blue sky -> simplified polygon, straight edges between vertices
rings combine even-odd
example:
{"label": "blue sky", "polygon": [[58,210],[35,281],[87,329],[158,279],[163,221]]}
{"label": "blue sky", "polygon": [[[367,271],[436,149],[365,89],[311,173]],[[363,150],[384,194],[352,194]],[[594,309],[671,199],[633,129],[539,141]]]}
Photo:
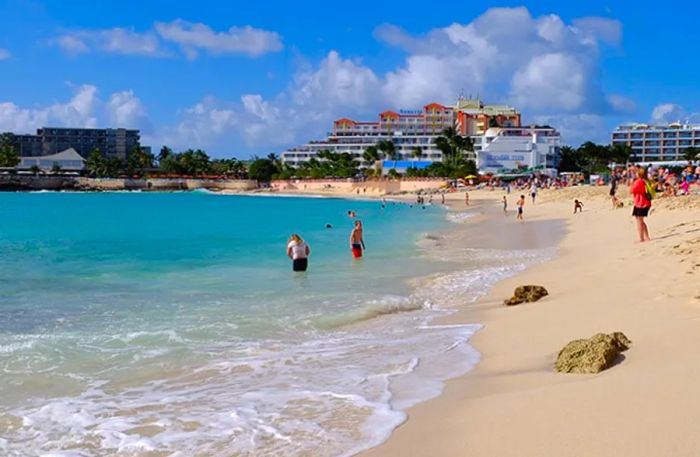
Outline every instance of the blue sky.
{"label": "blue sky", "polygon": [[426,3],[389,1],[311,2],[131,1],[0,0],[0,131],[30,132],[43,125],[121,126],[142,128],[143,142],[157,149],[165,143],[175,148],[200,147],[217,157],[267,154],[325,135],[335,117],[374,118],[382,109],[418,108],[429,102],[453,103],[460,91],[479,95],[487,102],[512,104],[523,111],[525,123],[548,123],[561,129],[566,142],[575,145],[589,139],[605,143],[613,126],[625,121],[700,121],[700,86],[696,83],[700,62],[693,47],[698,41],[697,15],[700,8],[687,1],[666,7],[656,2],[539,2],[486,4],[482,2],[449,1]]}

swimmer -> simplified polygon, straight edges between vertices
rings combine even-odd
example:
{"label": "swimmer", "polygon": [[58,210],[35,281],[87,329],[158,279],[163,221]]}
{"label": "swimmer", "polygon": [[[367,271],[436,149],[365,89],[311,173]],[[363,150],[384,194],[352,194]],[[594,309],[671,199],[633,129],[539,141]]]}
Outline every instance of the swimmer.
{"label": "swimmer", "polygon": [[348,217],[353,218],[357,217],[356,216],[356,212],[351,210],[348,210],[347,213]]}
{"label": "swimmer", "polygon": [[333,228],[331,224],[329,223],[328,222],[325,226],[326,229],[331,229]]}

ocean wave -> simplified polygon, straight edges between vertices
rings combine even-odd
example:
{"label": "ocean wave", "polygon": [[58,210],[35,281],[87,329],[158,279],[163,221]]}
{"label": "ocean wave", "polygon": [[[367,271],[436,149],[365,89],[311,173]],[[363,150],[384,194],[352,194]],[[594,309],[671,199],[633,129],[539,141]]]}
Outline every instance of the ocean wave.
{"label": "ocean wave", "polygon": [[451,211],[447,211],[445,217],[448,221],[454,223],[464,223],[468,219],[473,217],[477,214],[472,211],[463,211],[459,212]]}

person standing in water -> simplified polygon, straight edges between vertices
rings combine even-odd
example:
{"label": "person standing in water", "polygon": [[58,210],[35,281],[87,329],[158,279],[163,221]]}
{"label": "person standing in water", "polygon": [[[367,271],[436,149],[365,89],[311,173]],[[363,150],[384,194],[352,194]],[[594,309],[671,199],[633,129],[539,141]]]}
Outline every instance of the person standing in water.
{"label": "person standing in water", "polygon": [[361,220],[356,220],[352,231],[350,237],[350,241],[351,251],[354,257],[354,258],[358,259],[362,257],[365,246],[363,236],[363,229]]}
{"label": "person standing in water", "polygon": [[302,271],[306,271],[308,267],[308,258],[311,252],[309,245],[297,234],[292,234],[288,242],[287,249],[287,254],[290,259],[292,259],[292,265],[293,271],[301,272]]}
{"label": "person standing in water", "polygon": [[519,220],[523,220],[523,210],[525,202],[525,196],[521,195],[519,200],[517,202],[517,219]]}

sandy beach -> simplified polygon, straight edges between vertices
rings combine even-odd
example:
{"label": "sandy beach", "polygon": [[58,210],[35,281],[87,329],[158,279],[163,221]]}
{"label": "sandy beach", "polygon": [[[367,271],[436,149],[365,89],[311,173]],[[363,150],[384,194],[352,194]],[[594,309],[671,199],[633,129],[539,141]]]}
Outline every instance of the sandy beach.
{"label": "sandy beach", "polygon": [[[449,381],[442,396],[410,409],[408,421],[398,428],[386,443],[361,455],[368,456],[622,456],[692,456],[700,452],[700,437],[697,433],[700,411],[697,381],[700,370],[696,349],[700,343],[700,286],[696,277],[700,270],[700,202],[699,196],[657,199],[648,221],[652,242],[638,244],[627,198],[625,208],[612,210],[606,188],[584,187],[542,192],[535,206],[528,200],[523,224],[517,223],[513,214],[501,224],[500,236],[546,221],[561,221],[566,227],[555,259],[500,283],[479,302],[467,305],[448,318],[450,323],[479,322],[485,326],[471,341],[483,358],[468,375]],[[558,351],[570,340],[621,330],[632,340],[632,347],[614,367],[595,375],[559,374],[552,369]],[[551,295],[538,302],[506,308],[501,302],[520,284],[538,284],[546,287]],[[472,200],[495,207],[504,193],[497,191],[471,192]],[[586,204],[583,213],[573,215],[573,198],[579,198]],[[449,196],[455,206],[463,208],[463,193]],[[478,221],[476,217],[465,221],[465,230]],[[509,195],[510,208],[514,208],[515,194]]]}

